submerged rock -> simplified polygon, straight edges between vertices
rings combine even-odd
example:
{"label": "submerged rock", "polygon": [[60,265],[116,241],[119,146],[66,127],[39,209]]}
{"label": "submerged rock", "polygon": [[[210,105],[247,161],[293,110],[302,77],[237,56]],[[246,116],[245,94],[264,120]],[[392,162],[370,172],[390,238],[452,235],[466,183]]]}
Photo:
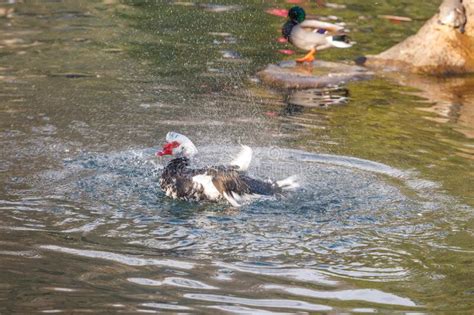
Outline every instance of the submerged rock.
{"label": "submerged rock", "polygon": [[280,88],[301,89],[320,88],[330,86],[338,86],[351,81],[362,80],[366,80],[371,78],[373,73],[362,67],[358,66],[317,60],[309,65],[305,64],[298,64],[293,61],[286,61],[276,65],[270,65],[265,69],[256,74],[265,83],[272,86]]}

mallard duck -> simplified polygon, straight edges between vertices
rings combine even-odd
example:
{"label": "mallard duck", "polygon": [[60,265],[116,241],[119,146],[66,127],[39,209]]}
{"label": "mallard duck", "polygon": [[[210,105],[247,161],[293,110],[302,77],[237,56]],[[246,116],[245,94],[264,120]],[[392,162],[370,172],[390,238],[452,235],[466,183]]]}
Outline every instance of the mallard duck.
{"label": "mallard duck", "polygon": [[343,27],[331,23],[314,20],[305,20],[306,15],[304,9],[298,6],[293,6],[288,13],[288,21],[282,26],[282,34],[289,42],[298,48],[304,50],[309,51],[305,56],[295,60],[298,62],[310,62],[314,60],[314,56],[318,50],[323,50],[331,47],[344,48],[352,47],[349,37],[343,33]]}

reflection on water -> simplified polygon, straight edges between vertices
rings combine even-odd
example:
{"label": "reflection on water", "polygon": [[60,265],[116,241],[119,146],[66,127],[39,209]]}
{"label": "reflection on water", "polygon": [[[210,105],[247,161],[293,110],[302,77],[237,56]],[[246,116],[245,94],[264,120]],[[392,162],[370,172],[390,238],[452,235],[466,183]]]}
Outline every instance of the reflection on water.
{"label": "reflection on water", "polygon": [[[186,298],[195,300],[212,302],[232,304],[251,306],[264,307],[282,309],[300,310],[313,311],[329,311],[333,309],[325,305],[321,305],[295,300],[273,299],[261,299],[239,298],[228,296],[205,294],[185,294]],[[259,309],[252,309],[253,312],[259,312]],[[221,310],[226,310],[225,308]],[[214,307],[218,309],[218,307]]]}
{"label": "reflection on water", "polygon": [[194,268],[192,264],[174,261],[167,260],[147,259],[143,259],[117,254],[108,252],[104,252],[89,250],[78,250],[60,247],[52,245],[45,245],[39,247],[43,249],[78,255],[86,257],[97,258],[105,259],[132,266],[143,266],[150,265],[167,266],[176,268],[181,269],[189,269]]}
{"label": "reflection on water", "polygon": [[313,89],[301,90],[297,90],[293,91],[288,95],[286,103],[288,104],[288,107],[313,107],[326,108],[333,105],[347,104],[349,101],[349,90],[345,88],[339,87],[331,87],[329,88]]}
{"label": "reflection on water", "polygon": [[401,298],[395,295],[386,293],[371,289],[353,290],[349,290],[333,291],[329,292],[325,291],[319,291],[302,288],[294,288],[276,285],[268,285],[264,288],[272,290],[281,290],[297,296],[305,296],[323,299],[333,299],[346,301],[351,300],[357,300],[372,303],[391,304],[405,306],[417,306],[414,302],[406,298]]}
{"label": "reflection on water", "polygon": [[[472,309],[473,201],[472,78],[426,79],[376,79],[323,90],[275,91],[262,85],[252,76],[267,63],[279,61],[277,41],[282,20],[265,13],[271,4],[135,1],[53,2],[0,4],[0,183],[0,313],[62,312],[131,313],[143,312],[244,313],[401,313]],[[153,155],[171,128],[189,135],[200,149],[197,166],[225,163],[238,151],[238,143],[250,144],[256,151],[250,174],[263,179],[297,175],[303,189],[282,197],[261,200],[237,210],[223,203],[189,203],[167,199],[156,184],[164,164]],[[346,2],[346,9],[320,8],[310,13],[339,16],[349,25],[358,44],[354,49],[320,53],[322,59],[351,59],[362,52],[376,52],[414,31],[437,7],[428,3],[398,4],[380,0],[376,6],[355,0]],[[388,12],[415,18],[413,24],[391,25],[384,20],[370,18]],[[390,35],[373,38],[375,29]]]}
{"label": "reflection on water", "polygon": [[[426,118],[436,122],[447,123],[454,125],[454,129],[463,134],[468,138],[474,139],[474,132],[472,126],[474,126],[474,93],[472,88],[474,85],[474,77],[470,76],[462,77],[440,78],[434,78],[414,76],[410,76],[405,78],[399,76],[395,77],[401,84],[405,84],[409,83],[409,86],[416,88],[415,95],[419,95],[433,106],[420,108],[420,109],[437,115]],[[465,157],[473,158],[472,149]]]}

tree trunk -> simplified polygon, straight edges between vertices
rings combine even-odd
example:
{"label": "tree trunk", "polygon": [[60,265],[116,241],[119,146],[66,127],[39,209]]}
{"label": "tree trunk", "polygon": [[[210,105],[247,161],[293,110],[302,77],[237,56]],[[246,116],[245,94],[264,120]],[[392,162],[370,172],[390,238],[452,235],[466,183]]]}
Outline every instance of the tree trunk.
{"label": "tree trunk", "polygon": [[408,38],[402,42],[377,55],[367,56],[364,65],[375,68],[398,71],[435,74],[460,73],[474,73],[474,0],[444,0],[438,13],[425,23],[418,33]]}

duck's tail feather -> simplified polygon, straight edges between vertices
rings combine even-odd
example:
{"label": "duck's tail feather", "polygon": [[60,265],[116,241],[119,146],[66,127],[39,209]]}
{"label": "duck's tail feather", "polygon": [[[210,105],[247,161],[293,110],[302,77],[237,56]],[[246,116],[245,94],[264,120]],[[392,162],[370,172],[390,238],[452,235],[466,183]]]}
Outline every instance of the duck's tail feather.
{"label": "duck's tail feather", "polygon": [[331,46],[338,48],[347,48],[352,47],[353,43],[347,35],[335,35],[327,37],[327,40]]}
{"label": "duck's tail feather", "polygon": [[253,151],[252,150],[249,146],[243,145],[241,150],[237,156],[230,164],[231,166],[235,166],[240,171],[247,171],[251,162],[252,158]]}
{"label": "duck's tail feather", "polygon": [[277,186],[284,191],[296,190],[297,189],[301,186],[300,185],[297,181],[297,177],[295,176],[291,176],[287,178],[276,182]]}
{"label": "duck's tail feather", "polygon": [[239,193],[235,191],[224,191],[222,194],[225,199],[234,207],[239,207],[244,204],[246,204],[256,199],[267,198],[273,196],[278,195],[286,191],[291,191],[295,190],[301,186],[297,181],[295,176],[291,176],[285,179],[276,182],[266,181],[251,178],[245,175],[242,175],[241,180],[243,180],[248,187],[248,191]]}

